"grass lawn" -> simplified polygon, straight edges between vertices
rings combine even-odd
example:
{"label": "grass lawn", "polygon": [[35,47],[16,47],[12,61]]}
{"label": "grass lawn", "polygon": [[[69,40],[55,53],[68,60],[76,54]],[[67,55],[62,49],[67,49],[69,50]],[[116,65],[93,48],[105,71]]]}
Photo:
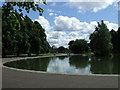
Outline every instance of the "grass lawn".
{"label": "grass lawn", "polygon": [[[45,54],[40,54],[37,56],[46,56],[57,55],[61,55],[61,53],[47,53]],[[5,59],[6,58],[18,57],[17,55],[6,55]],[[28,57],[28,54],[20,54],[19,57],[23,57]],[[31,58],[32,57],[36,56],[36,54],[31,54]]]}
{"label": "grass lawn", "polygon": [[[58,55],[66,54],[71,55],[75,55],[72,53],[46,53],[44,54],[40,54],[37,56],[45,56]],[[79,55],[86,56],[90,56],[95,54],[92,52],[86,52]],[[6,58],[11,58],[18,57],[17,55],[6,55],[5,59]],[[23,57],[28,57],[28,54],[20,54],[19,57]],[[31,57],[35,57],[37,55],[35,54],[31,54],[30,58]]]}

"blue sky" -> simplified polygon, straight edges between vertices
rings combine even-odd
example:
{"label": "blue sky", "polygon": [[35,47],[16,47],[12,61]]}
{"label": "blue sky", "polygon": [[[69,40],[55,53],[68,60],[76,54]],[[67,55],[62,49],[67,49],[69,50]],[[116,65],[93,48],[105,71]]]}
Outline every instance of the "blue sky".
{"label": "blue sky", "polygon": [[[78,13],[77,8],[73,8],[69,7],[66,5],[65,6],[65,2],[57,2],[55,6],[52,6],[52,3],[54,2],[48,2],[47,5],[40,5],[45,11],[43,14],[43,15],[51,24],[52,26],[54,23],[53,24],[54,16],[49,16],[49,14],[48,9],[53,10],[55,11],[53,12],[57,14],[57,16],[62,15],[62,16],[75,17],[81,21],[84,22],[84,21],[90,23],[88,22],[95,21],[100,22],[102,20],[109,21],[113,23],[118,23],[118,11],[116,6],[115,5],[111,5],[104,9],[97,12],[92,12],[91,10],[80,12],[82,13]],[[31,10],[31,12],[27,15],[33,20],[34,20],[38,18],[39,16],[38,12],[35,12]]]}
{"label": "blue sky", "polygon": [[[100,22],[101,20],[105,20],[104,21],[107,26],[109,30],[114,29],[116,32],[118,28],[118,10],[120,11],[120,7],[119,10],[118,7],[116,3],[116,0],[110,0],[112,1],[106,0],[104,1],[106,2],[71,2],[68,0],[68,2],[48,2],[47,5],[40,4],[40,8],[41,6],[44,10],[43,16],[39,16],[39,12],[37,11],[33,11],[31,10],[29,14],[27,14],[33,21],[38,21],[42,26],[45,30],[46,36],[47,34],[47,39],[51,46],[54,45],[58,47],[60,46],[64,46],[67,47],[69,42],[69,41],[77,39],[84,39],[88,41],[89,43],[89,38],[90,34],[94,32],[95,28],[96,25],[97,27],[97,22]],[[25,14],[27,13],[23,13]]]}

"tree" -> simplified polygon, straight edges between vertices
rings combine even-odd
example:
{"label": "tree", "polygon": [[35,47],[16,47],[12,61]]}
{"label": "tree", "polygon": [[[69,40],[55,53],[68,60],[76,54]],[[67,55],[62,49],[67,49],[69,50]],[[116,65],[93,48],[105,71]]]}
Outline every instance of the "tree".
{"label": "tree", "polygon": [[66,49],[65,47],[61,46],[58,48],[58,53],[65,53]]}
{"label": "tree", "polygon": [[[16,5],[20,8],[32,8],[37,6],[28,6],[33,4],[33,2],[31,3],[26,3],[28,4],[21,2],[10,2],[12,3],[7,2],[1,7],[3,7],[2,14],[3,25],[2,26],[3,33],[2,34],[3,41],[2,45],[3,47],[2,49],[3,53],[3,57],[4,57],[9,54],[17,54],[18,57],[20,53],[28,53],[29,56],[31,53],[35,53],[37,56],[40,53],[44,53],[49,52],[49,48],[50,48],[49,44],[46,39],[46,36],[45,31],[40,24],[36,21],[34,22],[27,16],[24,17],[23,15],[18,13],[17,10],[14,9],[15,4]],[[38,5],[37,7],[39,7]],[[28,11],[27,9],[26,11]]]}
{"label": "tree", "polygon": [[90,39],[91,40],[90,43],[91,49],[93,49],[93,52],[96,54],[94,55],[101,56],[106,56],[110,55],[111,51],[113,47],[112,46],[111,39],[111,35],[107,27],[102,20],[101,23],[98,23],[98,27],[96,27],[95,31],[91,34]]}
{"label": "tree", "polygon": [[57,50],[57,48],[54,44],[51,48],[50,52],[53,53],[58,53]]}
{"label": "tree", "polygon": [[[28,14],[31,8],[33,11],[39,11],[39,13],[41,16],[44,11],[41,7],[40,9],[39,3],[36,3],[35,5],[34,0],[29,1],[31,2],[23,2],[25,1],[21,2],[23,1],[19,2],[15,1],[17,2],[5,2],[2,7],[4,8],[3,12],[7,14],[6,15],[10,14],[10,12],[14,12],[15,10],[14,6],[18,6],[18,10],[19,10],[21,17],[23,15],[22,11],[25,10]],[[46,5],[46,0],[42,0],[45,5]]]}
{"label": "tree", "polygon": [[112,29],[110,32],[112,37],[111,40],[111,42],[113,46],[113,52],[118,52],[118,41],[119,43],[117,33],[116,31]]}
{"label": "tree", "polygon": [[[15,31],[18,30],[19,32],[20,28],[20,24],[16,16],[16,12],[10,12],[9,16],[8,14],[7,16],[6,13],[5,14],[3,10],[2,15],[2,22],[3,20],[2,24],[3,22],[2,27],[2,35],[3,43],[2,44],[3,48],[2,46],[3,50],[3,53],[2,53],[4,57],[6,54],[15,54],[15,52],[17,48],[16,46],[17,42],[15,37],[17,32]],[[4,8],[2,9],[4,10]]]}
{"label": "tree", "polygon": [[[76,54],[86,52],[84,51],[88,51],[88,45],[86,40],[82,39],[77,39],[74,41],[70,41],[69,44],[71,46],[69,46],[72,52]],[[71,44],[71,42],[72,42],[72,43]]]}
{"label": "tree", "polygon": [[120,52],[120,28],[119,26],[117,33],[117,37],[118,41],[117,39],[118,44],[117,45],[119,54]]}

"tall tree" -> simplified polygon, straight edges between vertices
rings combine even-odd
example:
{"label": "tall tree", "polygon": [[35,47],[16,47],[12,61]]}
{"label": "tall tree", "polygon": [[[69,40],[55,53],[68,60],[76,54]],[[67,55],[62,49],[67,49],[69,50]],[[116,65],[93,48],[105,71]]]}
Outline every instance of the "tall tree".
{"label": "tall tree", "polygon": [[113,46],[113,52],[118,52],[118,36],[116,31],[112,29],[110,32],[112,37],[111,42]]}
{"label": "tall tree", "polygon": [[58,53],[65,53],[66,49],[65,47],[61,46],[58,48]]}
{"label": "tall tree", "polygon": [[102,20],[101,23],[98,23],[98,27],[96,27],[95,31],[91,34],[90,38],[91,42],[90,40],[90,46],[93,46],[90,48],[92,48],[95,54],[95,55],[100,56],[106,56],[110,55],[111,51],[113,47],[112,46],[111,39],[111,35],[107,27]]}
{"label": "tall tree", "polygon": [[[40,6],[36,4],[34,4],[34,2],[16,2],[6,2],[2,7],[2,17],[3,23],[2,28],[3,32],[2,35],[3,41],[2,45],[3,51],[3,56],[7,55],[8,54],[17,54],[19,56],[20,53],[28,53],[29,56],[32,53],[36,53],[38,55],[40,53],[44,53],[49,52],[49,46],[50,48],[48,41],[47,43],[45,31],[42,27],[38,22],[34,22],[27,16],[23,17],[22,10],[24,9],[29,13],[30,8],[35,9],[34,11],[38,10],[41,13],[43,13],[42,8],[38,7]],[[15,10],[15,8],[13,7],[17,5],[21,13],[16,12],[19,10]],[[42,0],[44,1],[46,0]]]}
{"label": "tall tree", "polygon": [[74,41],[70,41],[69,43],[70,47],[69,45],[71,51],[76,54],[86,52],[84,51],[88,51],[88,45],[86,40],[82,39],[77,39]]}
{"label": "tall tree", "polygon": [[117,36],[118,42],[117,40],[118,43],[117,48],[118,46],[118,51],[120,54],[120,27],[119,27],[117,32]]}
{"label": "tall tree", "polygon": [[3,56],[5,56],[7,54],[14,54],[16,50],[17,47],[16,46],[17,42],[15,38],[16,34],[16,30],[18,30],[19,32],[20,28],[20,24],[16,16],[16,12],[15,11],[13,12],[9,12],[9,14],[7,14],[3,11],[5,10],[7,10],[3,8],[2,15],[2,20],[3,20],[2,24],[3,22],[2,27],[2,32],[3,46],[2,44],[3,48]]}

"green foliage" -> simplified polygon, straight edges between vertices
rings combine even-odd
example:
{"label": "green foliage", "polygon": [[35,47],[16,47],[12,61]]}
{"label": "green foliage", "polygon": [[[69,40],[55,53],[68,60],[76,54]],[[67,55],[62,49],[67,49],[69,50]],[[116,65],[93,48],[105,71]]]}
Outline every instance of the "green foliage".
{"label": "green foliage", "polygon": [[117,33],[117,49],[120,54],[120,28],[119,26]]}
{"label": "green foliage", "polygon": [[[20,15],[23,15],[23,10],[24,10],[28,13],[29,13],[31,8],[33,11],[39,11],[39,13],[41,16],[44,11],[43,9],[39,7],[39,4],[41,3],[36,3],[35,5],[34,0],[29,1],[31,2],[16,2],[18,1],[14,2],[5,2],[2,7],[4,8],[3,12],[7,14],[11,13],[9,12],[14,12],[15,10],[14,6],[18,6],[18,9],[20,13]],[[42,0],[44,5],[45,3],[46,5],[46,0]]]}
{"label": "green foliage", "polygon": [[68,44],[69,46],[70,51],[71,49],[72,45],[74,42],[74,40],[71,40]]}
{"label": "green foliage", "polygon": [[2,29],[2,37],[3,41],[2,45],[3,51],[3,58],[6,55],[17,54],[19,57],[19,54],[26,53],[30,55],[31,53],[35,53],[37,55],[40,53],[45,53],[49,52],[49,48],[50,48],[49,44],[46,39],[45,31],[40,24],[36,21],[34,22],[27,16],[24,17],[16,11],[9,12],[9,14],[6,14],[5,12],[6,8],[3,8],[2,17],[3,22]]}
{"label": "green foliage", "polygon": [[65,53],[66,49],[65,47],[61,46],[58,48],[58,53]]}
{"label": "green foliage", "polygon": [[91,40],[90,43],[91,49],[94,51],[95,55],[100,56],[106,56],[110,55],[111,51],[113,47],[112,46],[111,39],[111,35],[107,27],[104,23],[103,21],[100,23],[98,23],[98,27],[96,27],[95,31],[91,34],[90,39]]}
{"label": "green foliage", "polygon": [[118,52],[118,41],[119,43],[118,38],[117,32],[112,29],[110,32],[112,37],[111,42],[113,46],[113,52],[116,52],[114,53]]}
{"label": "green foliage", "polygon": [[88,51],[88,45],[86,40],[82,39],[77,39],[74,41],[70,41],[69,43],[69,47],[72,52],[76,54],[86,52],[84,51]]}

